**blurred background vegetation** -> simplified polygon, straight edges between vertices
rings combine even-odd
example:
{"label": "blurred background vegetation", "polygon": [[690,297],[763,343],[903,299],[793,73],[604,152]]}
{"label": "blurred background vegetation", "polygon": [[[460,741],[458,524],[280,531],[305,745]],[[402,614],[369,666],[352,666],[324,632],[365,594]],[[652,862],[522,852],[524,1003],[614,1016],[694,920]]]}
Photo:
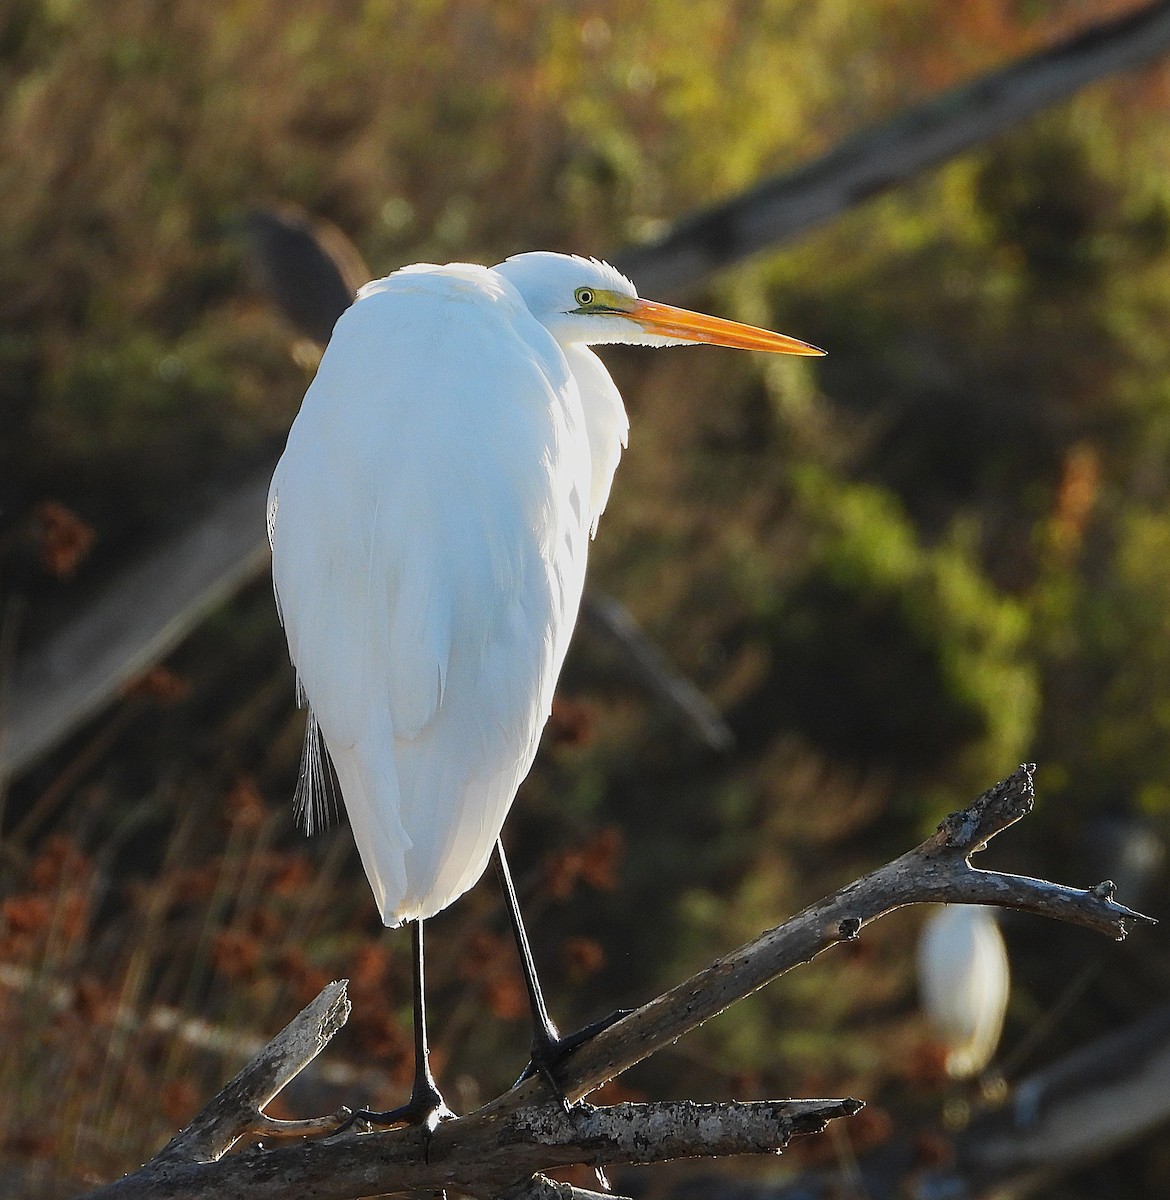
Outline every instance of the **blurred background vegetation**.
{"label": "blurred background vegetation", "polygon": [[[1160,846],[1170,814],[1170,73],[1161,67],[1103,82],[1014,132],[724,277],[693,303],[828,346],[823,363],[710,351],[607,352],[631,413],[633,433],[593,555],[591,580],[622,600],[674,663],[717,702],[738,739],[726,757],[699,748],[584,637],[570,656],[554,722],[506,830],[557,1015],[566,1026],[639,1000],[919,839],[940,817],[1028,758],[1039,762],[1040,811],[989,858],[1081,886],[1123,869],[1106,855],[1122,828]],[[105,0],[100,19],[78,0],[9,0],[0,13],[0,670],[124,564],[278,449],[313,367],[247,274],[241,221],[251,203],[292,201],[346,231],[379,274],[411,260],[491,262],[528,247],[603,254],[828,147],[860,126],[1127,5],[1081,0],[685,0],[541,2],[265,0]],[[32,1171],[29,1196],[116,1174],[143,1159],[239,1065],[234,1039],[174,1036],[180,1017],[253,1037],[268,1037],[330,977],[351,977],[356,1013],[334,1051],[364,1066],[341,1098],[387,1106],[410,1073],[408,939],[382,934],[346,828],[305,843],[289,817],[302,725],[267,581],[246,590],[86,729],[10,787],[0,812],[0,1164]],[[880,922],[859,944],[784,979],[622,1080],[612,1094],[732,1096],[856,1094],[874,1102],[847,1130],[856,1151],[938,1107],[945,1091],[913,1001],[913,911]],[[1166,988],[1170,960],[1157,933],[1117,946],[1023,917],[1006,927],[1016,980],[1004,1046],[1017,1072],[1137,1014]],[[436,1067],[457,1110],[509,1084],[524,1060],[528,1027],[500,906],[490,879],[437,920],[429,943]],[[1152,1145],[1068,1185],[1067,1196],[1166,1194],[1170,1157]],[[1164,917],[1166,877],[1120,898]]]}

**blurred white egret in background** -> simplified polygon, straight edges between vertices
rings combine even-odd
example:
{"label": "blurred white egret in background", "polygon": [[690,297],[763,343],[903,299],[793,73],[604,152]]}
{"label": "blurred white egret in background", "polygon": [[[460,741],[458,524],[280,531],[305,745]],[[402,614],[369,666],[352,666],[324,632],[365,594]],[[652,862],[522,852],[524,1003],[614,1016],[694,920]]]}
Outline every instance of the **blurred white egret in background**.
{"label": "blurred white egret in background", "polygon": [[940,907],[930,914],[919,939],[917,960],[920,1002],[932,1032],[946,1050],[945,1069],[954,1078],[969,1078],[984,1070],[994,1054],[1000,1037],[1010,989],[1009,967],[1006,949],[992,908],[976,905],[953,904]]}
{"label": "blurred white egret in background", "polygon": [[517,255],[491,269],[469,264],[414,265],[365,286],[336,326],[273,477],[267,511],[277,601],[309,717],[297,805],[308,832],[328,820],[331,758],[368,880],[386,925],[414,924],[416,1077],[410,1103],[389,1113],[363,1115],[378,1121],[417,1120],[430,1125],[447,1113],[427,1063],[422,971],[422,923],[471,887],[495,849],[534,1012],[533,1063],[555,1088],[553,1067],[583,1036],[561,1037],[546,1013],[498,837],[506,813],[535,756],[580,603],[588,542],[605,507],[629,425],[621,397],[590,343],[629,343],[658,346],[697,342],[804,355],[824,353],[789,337],[639,299],[632,283],[606,263],[548,252]]}

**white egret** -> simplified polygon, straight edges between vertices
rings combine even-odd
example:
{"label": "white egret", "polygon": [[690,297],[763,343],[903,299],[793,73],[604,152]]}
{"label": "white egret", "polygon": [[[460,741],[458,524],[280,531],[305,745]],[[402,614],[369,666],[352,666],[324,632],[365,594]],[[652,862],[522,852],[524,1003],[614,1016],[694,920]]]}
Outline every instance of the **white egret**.
{"label": "white egret", "polygon": [[[364,868],[386,926],[414,922],[416,1079],[410,1104],[376,1119],[433,1122],[447,1113],[427,1064],[422,972],[422,923],[467,890],[484,871],[516,791],[533,762],[581,600],[588,542],[605,507],[629,425],[619,391],[589,344],[628,343],[658,346],[698,342],[803,355],[824,353],[794,338],[640,299],[631,281],[604,262],[542,252],[517,255],[490,269],[473,264],[413,265],[366,285],[337,324],[272,480],[267,514],[277,600],[308,721],[297,810],[307,832],[328,819],[329,777],[321,743],[331,757]],[[497,859],[529,987],[535,1027],[533,1061],[552,1082],[552,1066],[579,1038],[562,1039],[546,1015],[500,846]]]}
{"label": "white egret", "polygon": [[1010,991],[1008,956],[993,908],[976,905],[954,904],[941,907],[932,912],[923,928],[918,947],[918,972],[920,999],[925,1017],[946,1051],[945,1068],[952,1077],[965,1078],[976,1075],[988,1065],[998,1044]]}

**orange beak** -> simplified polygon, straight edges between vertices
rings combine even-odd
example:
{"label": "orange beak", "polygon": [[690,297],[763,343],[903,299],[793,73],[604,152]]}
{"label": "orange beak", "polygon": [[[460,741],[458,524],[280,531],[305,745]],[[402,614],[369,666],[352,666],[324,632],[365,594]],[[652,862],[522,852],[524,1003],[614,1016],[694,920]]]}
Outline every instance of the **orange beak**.
{"label": "orange beak", "polygon": [[797,339],[744,324],[638,298],[626,315],[650,333],[695,342],[738,348],[807,356],[824,356],[826,351]]}

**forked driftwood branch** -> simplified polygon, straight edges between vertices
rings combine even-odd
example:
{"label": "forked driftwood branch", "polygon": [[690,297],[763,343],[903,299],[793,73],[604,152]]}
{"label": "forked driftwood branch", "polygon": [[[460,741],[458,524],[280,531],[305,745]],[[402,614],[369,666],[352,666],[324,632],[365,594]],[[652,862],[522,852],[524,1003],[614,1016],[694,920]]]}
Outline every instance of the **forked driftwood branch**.
{"label": "forked driftwood branch", "polygon": [[672,1158],[780,1151],[792,1136],[820,1131],[829,1120],[854,1114],[861,1102],[849,1099],[763,1101],[706,1105],[670,1102],[592,1107],[583,1098],[612,1078],[789,970],[837,943],[855,939],[866,924],[902,905],[920,902],[985,903],[1055,917],[1120,939],[1146,918],[1116,902],[1110,882],[1083,891],[1032,878],[976,869],[968,859],[992,838],[1029,812],[1033,804],[1031,767],[1024,766],[949,818],[920,846],[789,919],[618,1021],[572,1053],[559,1076],[572,1107],[566,1112],[539,1078],[528,1079],[469,1115],[442,1124],[428,1141],[417,1127],[319,1137],[272,1149],[256,1147],[221,1158],[242,1135],[307,1134],[338,1128],[345,1113],[303,1122],[271,1122],[262,1107],[327,1044],[349,1012],[343,983],[333,983],[154,1159],[136,1172],[89,1195],[91,1200],[219,1200],[227,1195],[263,1200],[297,1194],[340,1200],[404,1191],[453,1189],[476,1196],[531,1200],[585,1200],[587,1195],[543,1178],[542,1171],[574,1163],[596,1166],[656,1162]]}
{"label": "forked driftwood branch", "polygon": [[303,1121],[278,1121],[264,1115],[263,1108],[324,1049],[336,1032],[344,1026],[351,1012],[345,981],[334,981],[327,985],[311,1003],[239,1072],[184,1130],[174,1137],[153,1162],[215,1161],[247,1133],[260,1133],[266,1136],[292,1136],[333,1131],[350,1116],[349,1110]]}

